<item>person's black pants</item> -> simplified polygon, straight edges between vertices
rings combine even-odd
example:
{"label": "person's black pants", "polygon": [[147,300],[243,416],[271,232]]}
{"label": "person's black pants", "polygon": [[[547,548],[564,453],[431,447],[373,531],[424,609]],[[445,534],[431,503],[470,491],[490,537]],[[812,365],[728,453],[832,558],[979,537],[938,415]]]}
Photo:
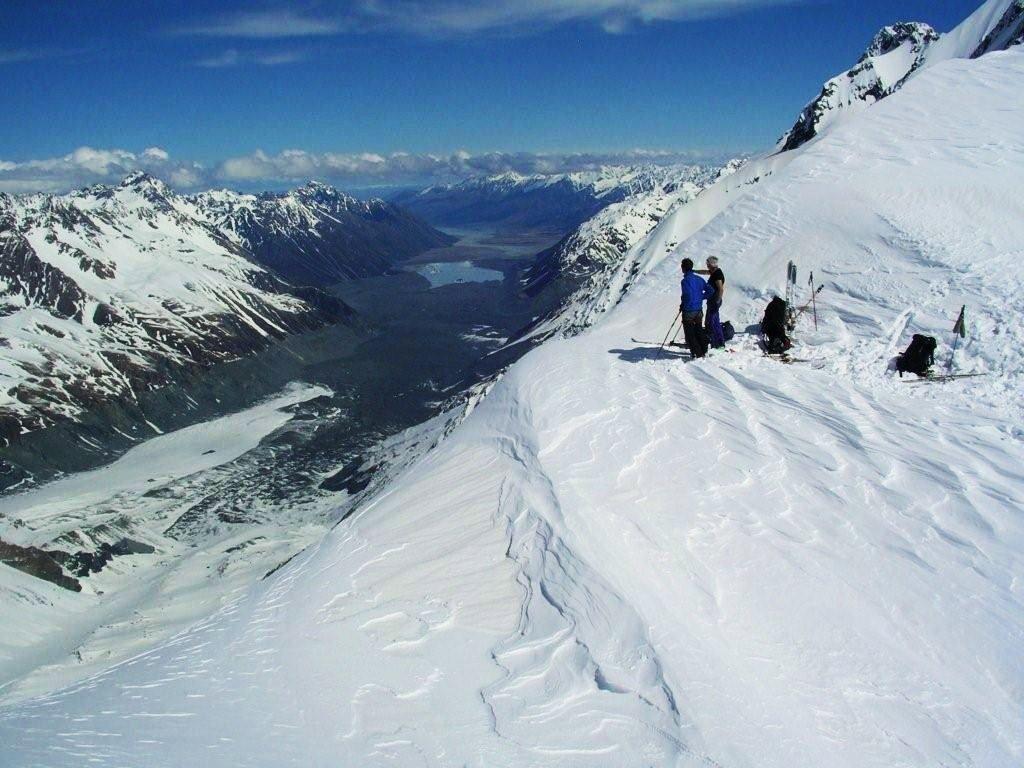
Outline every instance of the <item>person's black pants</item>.
{"label": "person's black pants", "polygon": [[687,346],[693,358],[700,358],[705,356],[707,352],[707,340],[703,326],[703,313],[700,309],[694,312],[683,312],[682,316],[684,335]]}

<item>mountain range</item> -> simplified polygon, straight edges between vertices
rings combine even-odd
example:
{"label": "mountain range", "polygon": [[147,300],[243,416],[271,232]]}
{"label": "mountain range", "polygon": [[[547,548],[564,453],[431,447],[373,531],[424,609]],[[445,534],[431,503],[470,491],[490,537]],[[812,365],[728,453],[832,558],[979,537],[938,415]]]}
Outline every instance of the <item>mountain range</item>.
{"label": "mountain range", "polygon": [[437,226],[464,227],[487,225],[494,228],[519,230],[528,229],[567,232],[589,219],[607,206],[635,194],[654,191],[665,186],[677,170],[654,165],[637,166],[606,166],[596,170],[568,173],[526,175],[512,172],[470,178],[457,183],[434,185],[422,190],[401,192],[392,197],[392,201]]}
{"label": "mountain range", "polygon": [[402,208],[379,199],[359,200],[322,183],[311,182],[287,193],[242,194],[225,190],[210,191],[186,198],[225,235],[246,249],[255,261],[271,269],[290,282],[323,286],[341,281],[384,274],[398,263],[415,256],[428,249],[451,244],[456,239],[435,229]]}
{"label": "mountain range", "polygon": [[555,332],[568,332],[586,327],[597,313],[611,306],[629,289],[631,274],[624,266],[629,251],[646,237],[670,211],[693,200],[707,187],[742,167],[743,159],[735,159],[718,168],[701,165],[662,169],[662,181],[653,188],[630,195],[610,205],[572,231],[552,247],[540,253],[521,276],[522,291],[531,296],[553,295],[545,303],[554,303],[555,308],[538,318],[519,334],[519,338],[529,337],[537,341]]}
{"label": "mountain range", "polygon": [[117,187],[95,186],[64,195],[0,196],[0,342],[4,352],[0,367],[0,439],[6,444],[107,403],[137,401],[139,393],[168,385],[186,372],[245,356],[287,336],[336,323],[353,324],[354,312],[342,302],[312,286],[387,272],[399,260],[452,240],[405,212],[379,200],[363,202],[315,183],[289,193],[254,196],[221,191],[183,197],[155,178],[140,172],[128,176]]}
{"label": "mountain range", "polygon": [[[152,643],[143,634],[160,630],[151,610],[132,608],[132,590],[97,596],[92,585],[131,579],[145,555],[122,554],[77,593],[7,567],[0,574],[16,669],[47,665],[0,706],[0,737],[11,765],[285,765],[434,766],[872,768],[951,765],[1015,768],[1024,762],[1024,670],[1021,663],[1024,486],[1021,389],[1024,377],[1020,194],[1024,160],[1024,51],[1013,48],[923,67],[884,100],[849,112],[794,150],[751,158],[669,210],[622,255],[613,279],[629,285],[608,307],[530,350],[466,406],[388,446],[401,457],[350,515],[255,579]],[[765,356],[750,333],[702,361],[660,344],[678,307],[679,260],[720,255],[727,278],[726,310],[740,329],[757,322],[794,262],[824,283],[815,311],[798,321],[789,360]],[[937,338],[942,362],[972,379],[900,379],[890,366],[915,333]],[[159,616],[175,615],[207,596],[212,574],[238,566],[219,552],[173,580]],[[1004,16],[1008,0],[990,0],[953,35],[980,44]],[[107,629],[89,634],[85,606],[110,611],[118,599],[129,605]],[[962,306],[968,321],[954,353],[951,327]],[[28,525],[10,531],[27,548],[34,536]],[[29,523],[46,519],[45,496]]]}

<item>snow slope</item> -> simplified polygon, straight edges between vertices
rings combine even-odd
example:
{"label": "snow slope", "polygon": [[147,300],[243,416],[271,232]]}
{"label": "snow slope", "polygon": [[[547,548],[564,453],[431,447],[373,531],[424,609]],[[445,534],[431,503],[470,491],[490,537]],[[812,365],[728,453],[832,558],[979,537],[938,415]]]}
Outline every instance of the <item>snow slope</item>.
{"label": "snow slope", "polygon": [[826,82],[819,96],[805,106],[794,125],[777,143],[778,152],[795,149],[828,129],[833,124],[892,94],[916,73],[936,64],[954,58],[975,58],[990,52],[1004,50],[1024,41],[1024,0],[988,0],[953,30],[940,36],[928,24],[907,22],[887,26],[880,30],[855,66]]}
{"label": "snow slope", "polygon": [[36,547],[34,564],[60,562],[59,553],[69,550],[97,551],[100,545],[132,540],[140,551],[114,557],[86,577],[67,566],[76,593],[14,568],[0,567],[0,605],[6,630],[0,638],[0,695],[7,698],[41,692],[81,679],[172,635],[200,619],[238,590],[323,534],[328,522],[307,510],[278,510],[260,525],[240,525],[237,519],[217,524],[215,511],[204,518],[191,510],[213,504],[218,470],[229,471],[234,463],[294,418],[297,405],[331,393],[323,387],[297,384],[251,408],[150,439],[103,468],[73,475],[23,493],[0,498],[0,542],[22,548]]}
{"label": "snow slope", "polygon": [[[776,766],[1016,766],[1024,762],[1024,517],[1024,447],[1020,395],[1024,361],[1021,176],[1024,160],[1024,53],[1010,52],[937,63],[892,96],[770,167],[771,175],[743,188],[714,187],[671,213],[637,249],[633,287],[589,332],[550,340],[518,361],[462,425],[343,524],[234,603],[162,646],[59,693],[0,709],[0,737],[7,766],[101,765]],[[629,339],[659,340],[677,306],[678,258],[719,254],[731,287],[725,313],[741,327],[757,318],[791,258],[825,281],[818,333],[803,319],[797,354],[814,362],[785,366],[759,355],[750,337],[739,337],[735,352],[696,362]],[[885,367],[913,330],[948,330],[961,303],[967,303],[969,333],[955,366],[990,374],[946,385],[900,383]]]}

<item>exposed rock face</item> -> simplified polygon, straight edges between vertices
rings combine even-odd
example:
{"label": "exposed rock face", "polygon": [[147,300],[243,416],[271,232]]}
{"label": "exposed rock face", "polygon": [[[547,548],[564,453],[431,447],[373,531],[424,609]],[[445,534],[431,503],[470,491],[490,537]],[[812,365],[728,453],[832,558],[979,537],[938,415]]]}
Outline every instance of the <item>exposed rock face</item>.
{"label": "exposed rock face", "polygon": [[0,197],[0,433],[0,446],[9,444],[26,433],[78,415],[97,404],[134,399],[140,392],[167,385],[183,371],[241,357],[287,335],[354,318],[352,311],[340,301],[314,289],[297,289],[254,262],[244,246],[216,228],[192,202],[174,193],[161,182],[142,173],[129,175],[118,187],[95,187],[60,196]]}
{"label": "exposed rock face", "polygon": [[71,591],[79,593],[82,589],[81,583],[75,577],[67,575],[60,561],[61,556],[68,556],[66,552],[49,551],[33,546],[25,547],[0,540],[0,562],[30,575],[44,580]]}
{"label": "exposed rock face", "polygon": [[867,106],[884,97],[898,88],[906,77],[918,67],[929,45],[940,38],[931,26],[921,23],[898,23],[884,28],[878,32],[855,66],[825,83],[819,96],[804,108],[793,127],[780,140],[780,151],[794,149],[813,138],[844,109]]}
{"label": "exposed rock face", "polygon": [[1024,0],[1014,0],[1006,9],[998,22],[984,38],[971,55],[972,59],[993,51],[1004,50],[1014,45],[1018,45],[1024,42]]}
{"label": "exposed rock face", "polygon": [[628,249],[654,228],[671,207],[691,199],[705,186],[718,177],[720,170],[703,164],[664,169],[659,183],[653,188],[630,196],[619,202],[611,204],[540,255],[525,272],[522,281],[524,291],[529,295],[535,295],[560,279],[577,287],[591,275],[611,264],[617,264]]}
{"label": "exposed rock face", "polygon": [[431,227],[405,210],[379,199],[361,201],[323,184],[313,182],[287,193],[240,194],[224,190],[203,193],[188,199],[227,237],[247,250],[257,262],[272,269],[291,282],[312,285],[325,285],[355,278],[384,274],[397,262],[410,258],[428,249],[451,244],[455,239]]}

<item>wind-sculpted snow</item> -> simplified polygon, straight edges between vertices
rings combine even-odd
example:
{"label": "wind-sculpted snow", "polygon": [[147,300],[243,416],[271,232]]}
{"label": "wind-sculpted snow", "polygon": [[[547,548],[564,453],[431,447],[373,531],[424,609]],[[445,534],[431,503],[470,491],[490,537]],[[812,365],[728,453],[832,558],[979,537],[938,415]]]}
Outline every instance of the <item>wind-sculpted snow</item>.
{"label": "wind-sculpted snow", "polygon": [[[1024,162],[1024,53],[1005,52],[935,64],[893,95],[800,150],[753,163],[668,214],[634,250],[631,288],[587,332],[553,338],[520,359],[454,431],[325,537],[230,605],[166,644],[71,688],[0,710],[0,738],[10,765],[281,766],[285,765],[879,767],[948,765],[1007,768],[1024,763],[1024,578],[1024,451],[1020,395],[1024,366],[1021,176]],[[791,366],[762,356],[750,335],[739,335],[730,351],[693,363],[673,348],[658,358],[657,345],[678,306],[678,261],[711,252],[721,257],[728,281],[725,315],[741,329],[758,319],[792,259],[826,285],[817,305],[819,330],[803,315]],[[966,303],[968,333],[954,359],[954,369],[989,374],[946,384],[902,383],[887,367],[914,331],[937,334],[944,366],[952,321]]]}

